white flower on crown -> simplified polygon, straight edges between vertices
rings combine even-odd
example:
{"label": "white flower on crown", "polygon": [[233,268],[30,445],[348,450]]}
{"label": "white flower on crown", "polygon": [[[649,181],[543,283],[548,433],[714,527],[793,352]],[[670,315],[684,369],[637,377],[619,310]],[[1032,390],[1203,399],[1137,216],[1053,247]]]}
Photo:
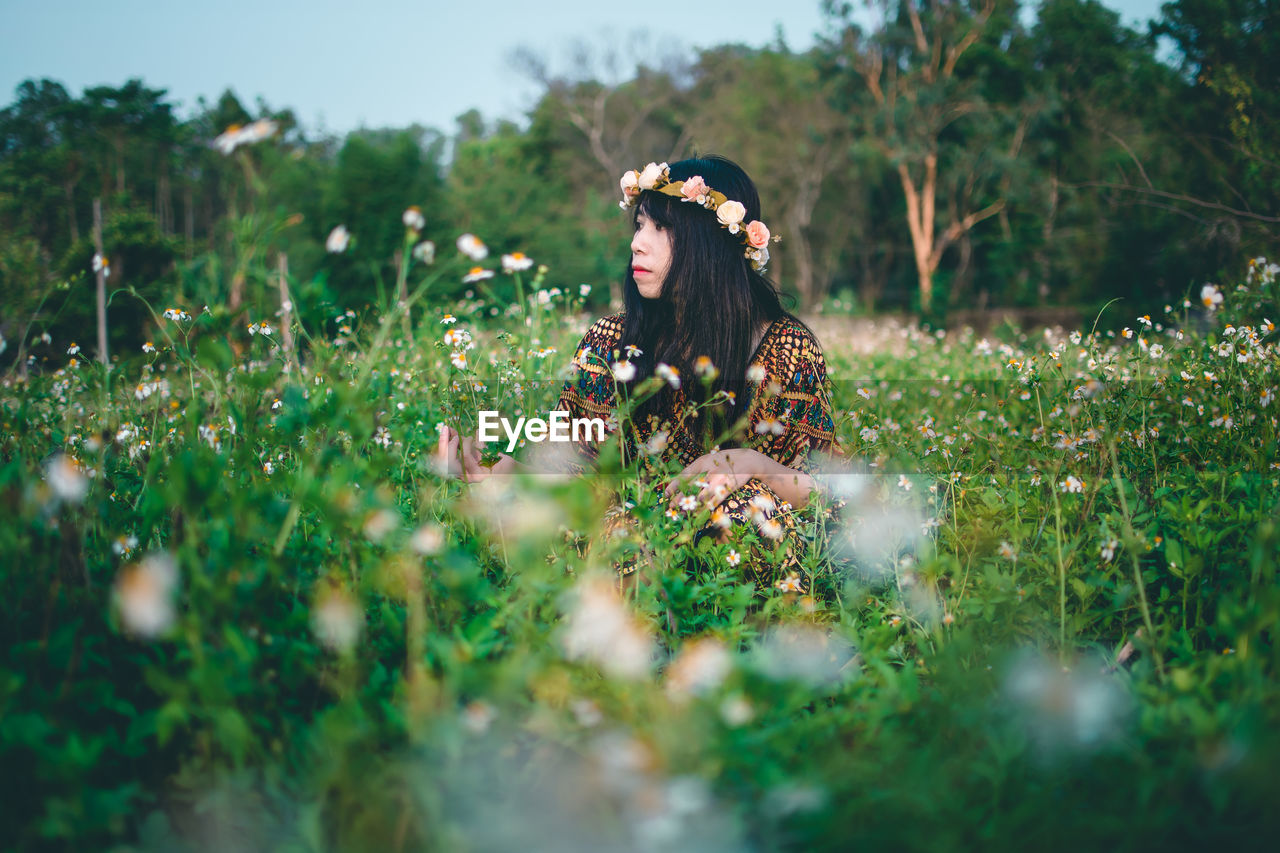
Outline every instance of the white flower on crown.
{"label": "white flower on crown", "polygon": [[629,198],[638,195],[640,191],[639,182],[639,174],[634,170],[630,170],[621,177],[620,186],[624,196]]}
{"label": "white flower on crown", "polygon": [[717,218],[722,225],[726,226],[731,234],[737,234],[740,229],[740,225],[746,214],[746,207],[738,201],[728,200],[721,204],[716,211]]}
{"label": "white flower on crown", "polygon": [[640,189],[645,190],[651,190],[655,188],[657,182],[667,170],[668,166],[666,163],[658,164],[650,162],[638,176],[638,184]]}

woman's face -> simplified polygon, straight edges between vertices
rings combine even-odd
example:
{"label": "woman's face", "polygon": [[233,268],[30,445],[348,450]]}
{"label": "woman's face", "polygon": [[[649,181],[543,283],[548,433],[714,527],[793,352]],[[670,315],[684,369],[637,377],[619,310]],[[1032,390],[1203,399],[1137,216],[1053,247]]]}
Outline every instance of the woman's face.
{"label": "woman's face", "polygon": [[670,231],[659,226],[643,212],[639,212],[635,221],[635,232],[631,243],[632,263],[632,273],[641,297],[654,300],[661,294],[663,284],[671,266],[672,242]]}

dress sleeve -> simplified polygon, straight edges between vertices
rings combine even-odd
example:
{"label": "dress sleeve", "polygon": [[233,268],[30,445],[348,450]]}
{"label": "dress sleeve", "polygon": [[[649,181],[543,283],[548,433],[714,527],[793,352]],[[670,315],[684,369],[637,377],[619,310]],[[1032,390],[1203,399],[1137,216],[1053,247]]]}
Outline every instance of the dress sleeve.
{"label": "dress sleeve", "polygon": [[831,451],[834,437],[834,425],[826,365],[820,347],[811,334],[799,330],[789,334],[785,354],[770,371],[771,377],[776,376],[779,383],[788,377],[775,394],[765,399],[762,423],[767,425],[761,436],[765,441],[757,449],[789,468],[810,473],[816,461],[814,455]]}
{"label": "dress sleeve", "polygon": [[[622,329],[621,315],[613,315],[596,321],[583,337],[576,349],[572,364],[573,374],[566,380],[555,409],[568,412],[570,418],[602,418],[608,423],[614,418],[616,405],[614,383],[608,364],[614,360],[613,351],[621,337]],[[574,443],[579,455],[593,461],[599,450],[594,442],[584,439]]]}

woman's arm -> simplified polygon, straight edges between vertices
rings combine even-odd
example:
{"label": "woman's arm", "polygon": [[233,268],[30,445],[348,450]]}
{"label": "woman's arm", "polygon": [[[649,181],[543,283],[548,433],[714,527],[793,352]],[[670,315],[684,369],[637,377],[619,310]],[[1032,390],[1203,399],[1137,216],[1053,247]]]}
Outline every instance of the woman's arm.
{"label": "woman's arm", "polygon": [[554,482],[559,482],[569,478],[569,472],[522,462],[507,454],[499,454],[497,461],[491,466],[482,465],[481,443],[478,437],[462,436],[451,427],[446,426],[440,433],[435,458],[438,471],[444,476],[459,479],[469,483],[480,482],[494,475],[523,474],[547,478]]}
{"label": "woman's arm", "polygon": [[815,479],[808,473],[782,465],[769,457],[759,453],[770,469],[765,476],[759,478],[784,500],[797,509],[806,506],[812,492],[817,484]]}
{"label": "woman's arm", "polygon": [[805,472],[788,467],[768,456],[755,450],[737,448],[705,454],[697,458],[669,483],[665,491],[669,498],[681,492],[688,493],[689,486],[701,481],[697,496],[700,502],[717,502],[753,479],[760,480],[782,499],[797,509],[805,507],[816,484],[814,478]]}

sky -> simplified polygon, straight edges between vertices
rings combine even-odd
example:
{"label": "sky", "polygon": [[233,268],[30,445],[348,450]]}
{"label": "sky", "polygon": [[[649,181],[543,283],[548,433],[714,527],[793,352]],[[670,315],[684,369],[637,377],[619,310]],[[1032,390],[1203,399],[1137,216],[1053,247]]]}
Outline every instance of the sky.
{"label": "sky", "polygon": [[[11,103],[16,86],[25,79],[47,77],[63,83],[74,96],[93,85],[117,85],[138,76],[150,87],[166,89],[183,118],[196,111],[199,96],[212,102],[230,87],[252,113],[259,97],[273,109],[291,107],[309,134],[342,133],[361,127],[400,127],[416,123],[452,132],[457,116],[475,107],[488,119],[521,121],[540,89],[511,58],[522,47],[547,61],[554,72],[574,68],[575,44],[599,60],[620,56],[624,77],[638,59],[652,63],[666,55],[690,57],[694,49],[732,42],[758,47],[775,43],[780,33],[789,48],[804,51],[825,28],[819,0],[647,0],[643,3],[572,0],[415,0],[222,0],[216,3],[144,0],[0,0],[0,106]],[[1132,25],[1156,16],[1161,0],[1103,0]]]}

